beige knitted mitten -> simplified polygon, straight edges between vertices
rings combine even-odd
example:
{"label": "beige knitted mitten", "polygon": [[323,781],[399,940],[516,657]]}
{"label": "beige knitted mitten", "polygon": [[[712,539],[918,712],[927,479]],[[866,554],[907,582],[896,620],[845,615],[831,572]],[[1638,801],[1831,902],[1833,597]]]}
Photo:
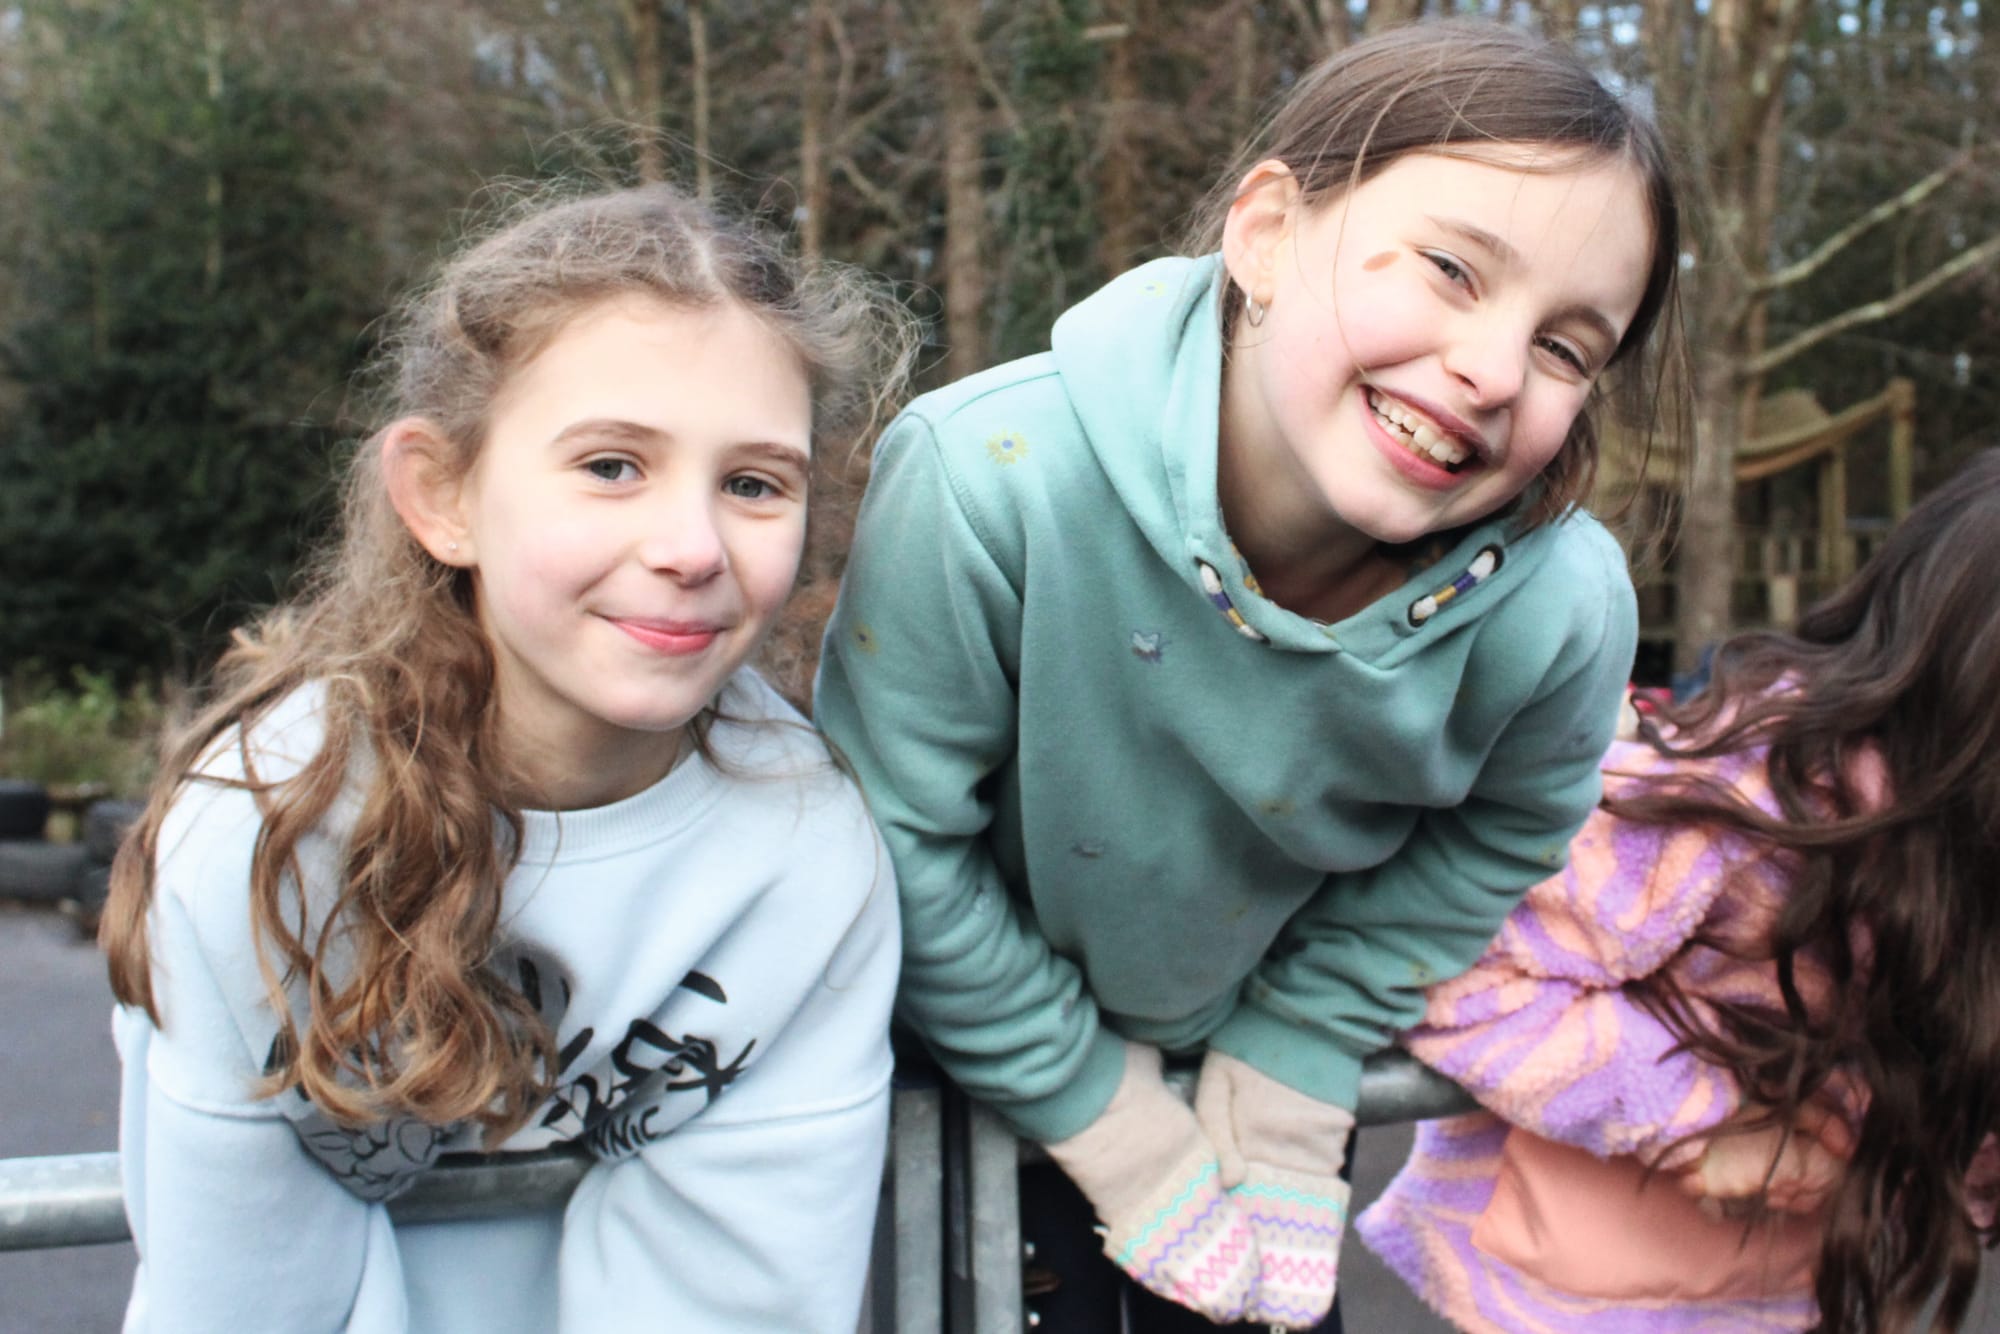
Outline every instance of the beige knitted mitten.
{"label": "beige knitted mitten", "polygon": [[1224,1053],[1210,1049],[1204,1061],[1197,1090],[1196,1109],[1200,1125],[1216,1148],[1224,1186],[1248,1219],[1259,1254],[1259,1273],[1245,1313],[1247,1319],[1290,1329],[1311,1329],[1327,1316],[1336,1294],[1339,1250],[1348,1210],[1349,1186],[1339,1175],[1354,1119],[1349,1110],[1305,1095]]}
{"label": "beige knitted mitten", "polygon": [[1046,1147],[1051,1157],[1080,1188],[1105,1226],[1105,1254],[1143,1286],[1220,1324],[1242,1319],[1258,1269],[1248,1220],[1223,1190],[1216,1155],[1191,1110],[1164,1085],[1157,1049],[1127,1043],[1124,1074],[1110,1104],[1097,1120],[1076,1135]]}

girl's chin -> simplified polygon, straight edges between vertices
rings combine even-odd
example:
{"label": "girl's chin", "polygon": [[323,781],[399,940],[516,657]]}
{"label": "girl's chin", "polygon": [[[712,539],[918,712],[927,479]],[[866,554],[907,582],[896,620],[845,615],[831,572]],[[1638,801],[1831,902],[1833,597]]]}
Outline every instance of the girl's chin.
{"label": "girl's chin", "polygon": [[1434,534],[1467,522],[1448,511],[1397,512],[1398,507],[1392,505],[1382,507],[1373,513],[1357,514],[1348,520],[1350,526],[1377,544],[1392,546],[1404,546],[1419,542]]}

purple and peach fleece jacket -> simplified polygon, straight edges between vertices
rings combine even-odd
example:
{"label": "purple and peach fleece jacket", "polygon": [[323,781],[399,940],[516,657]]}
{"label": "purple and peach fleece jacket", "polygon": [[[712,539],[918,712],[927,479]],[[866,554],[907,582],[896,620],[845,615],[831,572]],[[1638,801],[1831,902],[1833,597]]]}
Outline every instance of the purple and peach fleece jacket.
{"label": "purple and peach fleece jacket", "polygon": [[[1740,1095],[1730,1076],[1678,1049],[1672,1032],[1629,994],[1627,982],[1671,973],[1700,1016],[1722,999],[1768,1005],[1780,1002],[1773,969],[1729,957],[1693,939],[1763,940],[1784,898],[1783,861],[1713,829],[1635,824],[1598,809],[1574,841],[1567,869],[1532,888],[1472,970],[1430,990],[1426,1020],[1403,1039],[1409,1051],[1469,1089],[1485,1111],[1421,1125],[1411,1158],[1381,1199],[1356,1222],[1363,1240],[1441,1315],[1475,1334],[1655,1334],[1663,1331],[1747,1334],[1805,1330],[1815,1322],[1806,1257],[1815,1252],[1819,1219],[1793,1220],[1788,1237],[1749,1236],[1741,1223],[1710,1222],[1671,1184],[1642,1170],[1685,1166],[1701,1152],[1703,1135],[1737,1111]],[[1646,745],[1619,742],[1603,760],[1607,794],[1648,774],[1702,772],[1775,814],[1762,750],[1701,762],[1665,758]],[[1718,1284],[1711,1260],[1720,1253],[1742,1272]],[[1582,1228],[1576,1219],[1613,1220],[1609,1228]]]}

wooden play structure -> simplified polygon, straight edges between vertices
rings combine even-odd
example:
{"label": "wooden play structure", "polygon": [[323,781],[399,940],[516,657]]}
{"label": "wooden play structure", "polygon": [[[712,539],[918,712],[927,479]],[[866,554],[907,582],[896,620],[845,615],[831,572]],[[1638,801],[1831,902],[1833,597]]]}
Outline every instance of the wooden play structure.
{"label": "wooden play structure", "polygon": [[[1912,498],[1915,386],[1898,376],[1874,396],[1830,414],[1809,389],[1775,391],[1760,401],[1751,438],[1740,447],[1735,467],[1740,560],[1732,603],[1733,628],[1791,625],[1802,608],[1840,585],[1872,552],[1881,535],[1907,512]],[[1673,570],[1640,573],[1641,640],[1659,642],[1673,639]],[[1612,432],[1605,437],[1603,493],[1613,506],[1631,491],[1628,448]],[[1853,515],[1850,503],[1850,471],[1859,465],[1885,489],[1888,514]],[[1683,475],[1683,460],[1656,453],[1648,479]],[[1857,438],[1887,445],[1850,451]]]}

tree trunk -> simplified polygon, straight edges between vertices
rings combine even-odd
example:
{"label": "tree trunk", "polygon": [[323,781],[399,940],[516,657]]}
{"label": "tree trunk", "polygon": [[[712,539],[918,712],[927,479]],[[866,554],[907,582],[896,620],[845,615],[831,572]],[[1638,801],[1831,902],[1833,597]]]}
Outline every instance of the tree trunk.
{"label": "tree trunk", "polygon": [[1422,0],[1371,0],[1367,14],[1367,31],[1371,34],[1377,33],[1412,22],[1420,16],[1423,10]]}
{"label": "tree trunk", "polygon": [[944,272],[944,301],[949,375],[955,379],[983,368],[985,354],[982,335],[985,259],[982,249],[986,200],[983,185],[984,118],[978,95],[977,47],[978,0],[943,0],[938,17],[943,72],[944,106],[946,225]]}
{"label": "tree trunk", "polygon": [[1138,149],[1132,127],[1141,95],[1135,47],[1142,31],[1138,0],[1120,0],[1105,7],[1124,29],[1123,34],[1110,39],[1100,134],[1100,209],[1099,264],[1105,273],[1119,273],[1129,267],[1145,243],[1140,229]]}
{"label": "tree trunk", "polygon": [[811,0],[807,12],[804,35],[805,50],[801,121],[799,226],[801,251],[808,262],[819,260],[823,252],[828,193],[825,148],[827,107],[829,101],[826,46],[832,0]]}
{"label": "tree trunk", "polygon": [[[1703,234],[1696,280],[1695,360],[1696,440],[1691,462],[1686,517],[1680,541],[1675,660],[1682,670],[1693,666],[1704,648],[1732,630],[1732,590],[1739,559],[1735,517],[1735,459],[1753,428],[1762,380],[1750,367],[1764,349],[1767,298],[1758,284],[1770,264],[1782,136],[1782,82],[1804,5],[1797,0],[1713,0],[1701,42],[1698,71],[1685,117],[1701,170],[1694,190]],[[1656,51],[1656,65],[1674,61],[1677,51]],[[1659,24],[1655,36],[1674,30]]]}
{"label": "tree trunk", "polygon": [[1580,4],[1580,0],[1547,0],[1543,13],[1544,28],[1548,36],[1567,43],[1574,42],[1577,35]]}
{"label": "tree trunk", "polygon": [[[1741,425],[1740,400],[1731,393],[1699,395],[1697,402],[1685,508],[1677,546],[1678,573],[1675,604],[1675,667],[1684,671],[1694,667],[1702,649],[1729,633],[1736,554],[1734,463]],[[1697,352],[1696,379],[1698,384],[1729,384],[1736,370],[1726,348]]]}
{"label": "tree trunk", "polygon": [[662,139],[663,41],[658,0],[624,0],[623,9],[632,49],[632,103],[628,110],[638,175],[643,182],[659,182],[665,178],[666,166]]}
{"label": "tree trunk", "polygon": [[687,0],[691,56],[692,114],[697,198],[707,203],[712,197],[708,27],[704,0]]}
{"label": "tree trunk", "polygon": [[1648,68],[1655,94],[1656,119],[1674,141],[1683,141],[1686,119],[1684,109],[1686,74],[1681,6],[1681,0],[1645,0],[1642,16],[1644,46],[1648,54]]}
{"label": "tree trunk", "polygon": [[1348,7],[1340,0],[1318,0],[1317,7],[1324,55],[1331,55],[1343,49],[1352,42],[1352,24]]}

